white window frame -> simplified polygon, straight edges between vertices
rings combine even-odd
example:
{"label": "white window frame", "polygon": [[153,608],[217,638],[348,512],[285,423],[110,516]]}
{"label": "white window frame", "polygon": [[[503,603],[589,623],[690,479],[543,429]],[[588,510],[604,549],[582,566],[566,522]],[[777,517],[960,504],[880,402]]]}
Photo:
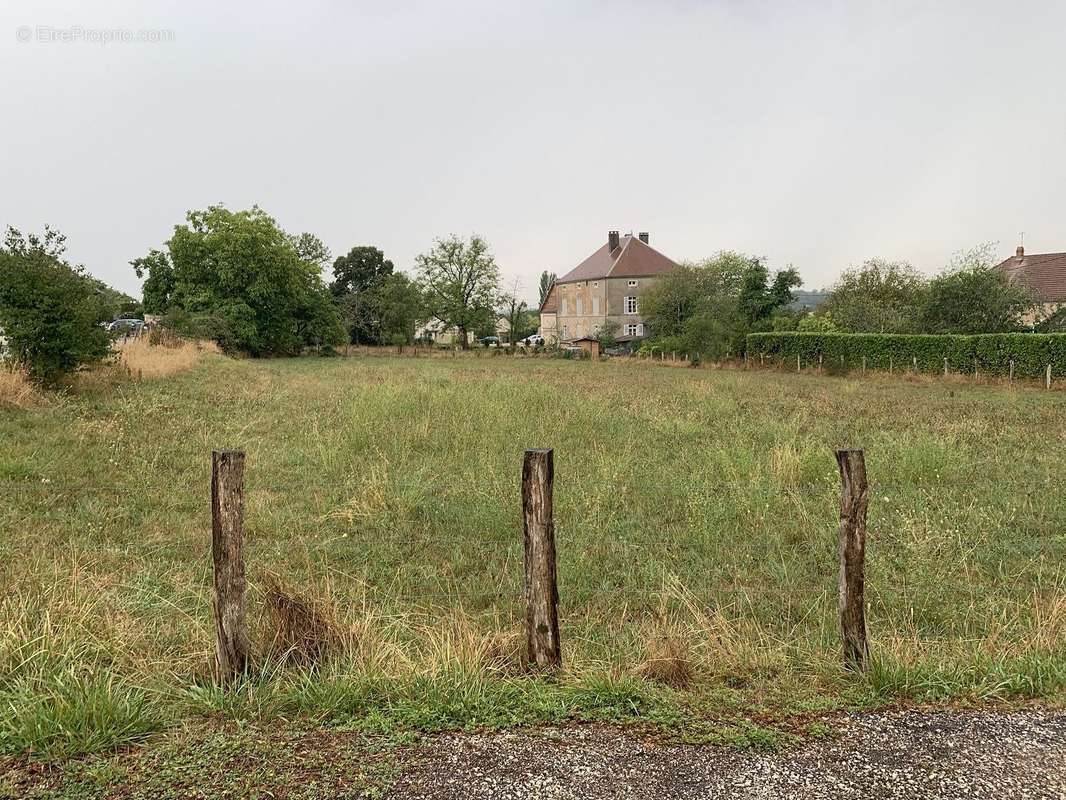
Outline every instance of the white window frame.
{"label": "white window frame", "polygon": [[638,285],[638,280],[634,279],[630,279],[627,283],[628,288],[629,287],[637,287]]}
{"label": "white window frame", "polygon": [[626,336],[635,336],[639,335],[638,331],[641,325],[633,323],[629,323],[625,325],[624,332]]}
{"label": "white window frame", "polygon": [[628,315],[634,315],[639,313],[637,298],[636,296],[624,296],[623,312]]}

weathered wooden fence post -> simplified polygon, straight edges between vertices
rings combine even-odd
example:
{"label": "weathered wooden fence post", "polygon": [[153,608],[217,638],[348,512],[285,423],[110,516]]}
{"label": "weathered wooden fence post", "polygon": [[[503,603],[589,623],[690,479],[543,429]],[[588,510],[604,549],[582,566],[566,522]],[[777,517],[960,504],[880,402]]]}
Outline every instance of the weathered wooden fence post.
{"label": "weathered wooden fence post", "polygon": [[1052,386],[1052,367],[1050,363],[1046,367],[1046,389],[1050,390]]}
{"label": "weathered wooden fence post", "polygon": [[862,363],[861,370],[864,375],[866,371],[866,358],[865,354],[862,358]]}
{"label": "weathered wooden fence post", "polygon": [[219,677],[223,681],[228,681],[245,671],[248,665],[248,639],[246,627],[244,597],[246,585],[243,549],[244,471],[245,454],[241,451],[213,451],[212,456],[212,548],[214,577],[212,599],[216,628],[216,658]]}
{"label": "weathered wooden fence post", "polygon": [[1014,376],[1014,361],[1012,358],[1009,362],[1009,383],[1012,384]]}
{"label": "weathered wooden fence post", "polygon": [[837,450],[836,455],[841,481],[841,502],[838,535],[839,565],[838,604],[845,665],[852,670],[865,671],[868,665],[869,655],[865,617],[864,590],[864,566],[868,488],[863,450]]}
{"label": "weathered wooden fence post", "polygon": [[522,494],[524,529],[525,572],[524,595],[526,610],[526,625],[527,663],[539,669],[558,669],[562,663],[558,617],[558,598],[553,510],[553,490],[554,476],[553,453],[552,449],[530,449],[525,452],[522,474]]}
{"label": "weathered wooden fence post", "polygon": [[948,358],[944,357],[943,362],[944,375],[946,378],[949,374]]}
{"label": "weathered wooden fence post", "polygon": [[801,356],[797,353],[796,360],[797,368],[796,366],[797,373],[801,372]]}

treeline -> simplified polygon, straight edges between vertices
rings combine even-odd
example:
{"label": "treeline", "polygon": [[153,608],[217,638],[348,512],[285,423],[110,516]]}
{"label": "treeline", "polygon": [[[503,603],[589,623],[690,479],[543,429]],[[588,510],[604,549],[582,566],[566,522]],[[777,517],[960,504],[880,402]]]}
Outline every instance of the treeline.
{"label": "treeline", "polygon": [[749,333],[781,331],[899,334],[978,334],[1034,331],[1053,333],[1064,329],[1066,312],[1042,316],[1038,300],[1026,286],[1011,281],[1005,272],[995,269],[993,246],[985,245],[957,254],[939,275],[929,278],[906,263],[873,259],[844,272],[815,312],[793,308],[793,288],[801,285],[798,274],[790,268],[772,275],[758,258],[727,251],[698,264],[687,265],[661,280],[644,298],[642,311],[652,336],[643,348],[706,354],[715,357],[744,352]]}
{"label": "treeline", "polygon": [[120,315],[148,314],[161,316],[161,324],[179,334],[216,340],[223,349],[256,357],[294,355],[310,350],[325,353],[344,343],[406,345],[413,341],[419,327],[432,322],[436,330],[454,330],[457,343],[467,348],[469,334],[492,336],[501,317],[507,320],[511,342],[536,331],[538,321],[519,297],[517,284],[508,292],[501,290],[499,269],[487,243],[480,236],[441,238],[416,259],[416,276],[405,275],[375,246],[356,246],[335,260],[318,236],[308,233],[288,234],[260,207],[235,212],[218,205],[189,212],[164,244],[130,263],[143,282],[143,303],[113,290],[65,260],[65,237],[47,226],[42,237],[9,229],[0,252],[0,346],[5,357],[41,383],[53,383],[67,373],[105,358],[110,350],[106,324]]}
{"label": "treeline", "polygon": [[[145,312],[163,315],[163,323],[187,334],[213,338],[225,349],[257,356],[294,355],[310,348],[325,352],[345,342],[400,345],[412,343],[419,327],[433,320],[441,330],[454,329],[458,343],[466,348],[469,334],[491,335],[500,316],[511,316],[516,333],[531,327],[527,307],[515,294],[501,291],[499,269],[486,241],[475,234],[468,239],[451,236],[437,240],[430,250],[417,257],[415,278],[400,272],[379,248],[359,245],[334,260],[318,236],[308,233],[289,235],[260,207],[236,212],[214,205],[203,211],[191,211],[164,246],[131,263],[143,283]],[[332,281],[323,276],[332,263]]]}

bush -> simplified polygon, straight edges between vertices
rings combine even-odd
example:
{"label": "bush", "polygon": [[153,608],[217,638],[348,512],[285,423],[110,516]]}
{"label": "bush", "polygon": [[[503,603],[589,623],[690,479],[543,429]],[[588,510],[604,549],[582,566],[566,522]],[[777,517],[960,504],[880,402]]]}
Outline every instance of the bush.
{"label": "bush", "polygon": [[10,228],[0,252],[0,324],[10,359],[38,383],[51,384],[79,367],[100,361],[109,354],[110,340],[102,324],[110,318],[109,310],[93,282],[80,267],[74,267],[62,260],[63,236],[47,228],[43,240],[31,234],[26,240],[16,231]]}
{"label": "bush", "polygon": [[790,332],[749,334],[747,338],[748,357],[762,354],[786,366],[793,366],[798,356],[804,364],[817,363],[820,355],[828,369],[858,369],[865,356],[867,369],[906,370],[916,368],[922,372],[943,372],[945,360],[951,372],[972,372],[976,365],[979,372],[1008,375],[1010,362],[1014,361],[1014,374],[1019,377],[1043,378],[1047,364],[1051,365],[1054,374],[1066,375],[1066,334],[1031,334],[1023,333],[956,335],[863,334]]}

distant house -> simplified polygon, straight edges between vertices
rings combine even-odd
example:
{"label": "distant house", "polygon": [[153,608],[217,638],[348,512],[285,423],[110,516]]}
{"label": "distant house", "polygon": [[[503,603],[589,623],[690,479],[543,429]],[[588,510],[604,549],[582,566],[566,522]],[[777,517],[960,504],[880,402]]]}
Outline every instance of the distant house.
{"label": "distant house", "polygon": [[678,267],[675,262],[650,246],[648,233],[620,236],[618,231],[610,231],[604,244],[572,270],[561,277],[552,285],[540,308],[541,317],[540,334],[547,341],[567,342],[593,336],[610,321],[618,323],[616,338],[621,342],[633,341],[648,335],[640,308],[640,299],[657,280]]}
{"label": "distant house", "polygon": [[1039,322],[1066,305],[1066,253],[1026,254],[1023,246],[1018,246],[1014,257],[1009,258],[997,265],[996,269],[1004,271],[1012,280],[1028,287],[1034,294],[1040,307],[1034,318],[1026,323]]}

